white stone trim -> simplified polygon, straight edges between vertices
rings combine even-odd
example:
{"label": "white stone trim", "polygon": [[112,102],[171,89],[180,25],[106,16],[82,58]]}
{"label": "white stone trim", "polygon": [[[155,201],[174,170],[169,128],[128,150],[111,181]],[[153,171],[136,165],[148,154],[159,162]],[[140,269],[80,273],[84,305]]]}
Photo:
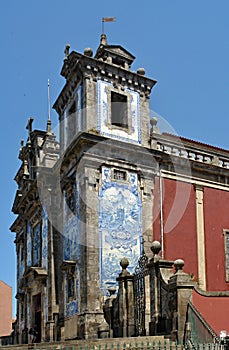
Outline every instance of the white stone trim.
{"label": "white stone trim", "polygon": [[[180,181],[188,183],[195,185],[217,189],[227,191],[229,191],[229,184],[220,184],[217,182],[216,182],[209,180],[203,180],[200,178],[195,177],[177,173],[172,172],[164,170],[161,171],[161,176],[164,178]],[[159,174],[156,175],[159,177]]]}
{"label": "white stone trim", "polygon": [[205,242],[204,221],[204,212],[203,208],[204,204],[203,195],[203,187],[201,186],[197,186],[195,187],[196,195],[196,221],[197,243],[197,247],[198,269],[198,274],[199,286],[202,290],[206,290],[206,267],[205,246]]}

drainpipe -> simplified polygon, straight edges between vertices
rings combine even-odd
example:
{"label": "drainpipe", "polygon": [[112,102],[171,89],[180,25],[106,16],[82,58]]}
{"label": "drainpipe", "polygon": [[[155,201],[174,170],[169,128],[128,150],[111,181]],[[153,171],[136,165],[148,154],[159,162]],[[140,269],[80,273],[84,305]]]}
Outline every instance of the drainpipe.
{"label": "drainpipe", "polygon": [[164,257],[164,227],[163,210],[163,186],[162,175],[161,168],[159,168],[159,188],[160,212],[160,234],[161,248],[161,252],[162,260]]}

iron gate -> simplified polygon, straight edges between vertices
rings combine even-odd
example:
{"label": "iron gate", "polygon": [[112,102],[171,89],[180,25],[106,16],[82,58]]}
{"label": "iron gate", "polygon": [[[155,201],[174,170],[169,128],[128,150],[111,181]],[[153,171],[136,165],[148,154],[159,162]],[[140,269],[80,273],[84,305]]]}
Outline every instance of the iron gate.
{"label": "iron gate", "polygon": [[146,266],[148,262],[148,258],[143,250],[142,254],[139,259],[134,274],[134,304],[135,324],[135,328],[136,336],[143,336],[146,334],[145,321],[145,276],[149,273],[147,268],[146,270]]}

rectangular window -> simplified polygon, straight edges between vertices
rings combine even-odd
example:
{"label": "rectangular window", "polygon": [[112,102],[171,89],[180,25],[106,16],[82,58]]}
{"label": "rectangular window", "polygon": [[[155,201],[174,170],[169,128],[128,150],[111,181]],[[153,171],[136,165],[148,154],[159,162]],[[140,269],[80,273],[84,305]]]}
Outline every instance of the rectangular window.
{"label": "rectangular window", "polygon": [[116,169],[114,169],[114,178],[115,180],[119,180],[126,181],[127,177],[127,173],[125,171],[121,171]]}
{"label": "rectangular window", "polygon": [[73,275],[68,275],[67,284],[68,282],[67,288],[68,286],[68,301],[72,300],[74,298],[75,294],[74,286],[75,284],[75,280]]}
{"label": "rectangular window", "polygon": [[226,277],[226,281],[229,282],[229,230],[224,230],[224,234],[225,246],[225,261]]}
{"label": "rectangular window", "polygon": [[127,96],[113,91],[111,91],[111,124],[116,126],[124,128],[128,128],[128,117],[127,100]]}

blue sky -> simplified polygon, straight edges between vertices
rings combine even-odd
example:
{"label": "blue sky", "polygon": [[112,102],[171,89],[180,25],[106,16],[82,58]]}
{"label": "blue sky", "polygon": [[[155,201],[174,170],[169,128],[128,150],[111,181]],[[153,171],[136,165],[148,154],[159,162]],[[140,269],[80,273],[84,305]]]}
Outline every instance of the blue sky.
{"label": "blue sky", "polygon": [[[120,44],[136,56],[132,70],[144,67],[148,76],[158,81],[153,91],[151,99],[151,108],[164,118],[179,135],[224,148],[229,148],[228,134],[229,124],[229,18],[229,0],[165,0],[119,1],[91,1],[29,0],[2,0],[0,6],[0,36],[1,54],[0,58],[1,74],[0,86],[1,98],[1,120],[2,124],[0,142],[1,161],[0,244],[0,278],[13,287],[13,299],[16,292],[16,268],[14,236],[9,229],[15,217],[11,212],[16,186],[13,179],[20,164],[18,157],[20,140],[28,137],[25,128],[29,116],[35,117],[34,128],[45,129],[47,117],[47,80],[50,79],[51,87],[51,103],[54,102],[64,84],[64,80],[59,74],[63,63],[65,43],[70,43],[72,49],[83,53],[84,47],[91,47],[95,51],[99,44],[101,32],[101,18],[115,16],[117,20],[113,23],[105,23],[105,29],[109,44]],[[51,115],[53,124],[57,124],[57,114],[52,110]]]}

